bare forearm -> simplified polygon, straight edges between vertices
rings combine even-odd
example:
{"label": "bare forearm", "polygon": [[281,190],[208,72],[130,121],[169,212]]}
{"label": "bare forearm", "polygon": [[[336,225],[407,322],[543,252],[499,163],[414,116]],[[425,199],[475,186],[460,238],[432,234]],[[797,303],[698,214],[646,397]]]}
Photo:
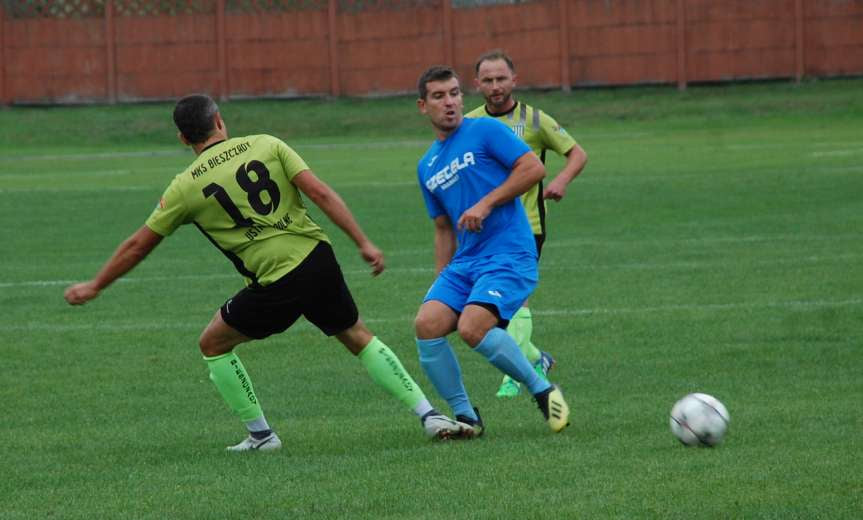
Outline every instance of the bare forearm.
{"label": "bare forearm", "polygon": [[545,175],[545,168],[533,152],[527,152],[516,161],[510,174],[502,184],[487,194],[460,216],[457,225],[460,230],[464,229],[474,232],[482,231],[482,223],[495,207],[509,202],[525,192],[532,186],[540,181]]}
{"label": "bare forearm", "polygon": [[554,179],[561,178],[561,182],[568,184],[570,182],[582,172],[587,162],[587,155],[581,147],[576,144],[567,155],[566,163],[564,167]]}
{"label": "bare forearm", "polygon": [[434,246],[435,252],[435,261],[436,273],[440,273],[443,269],[450,261],[455,253],[456,243],[455,237],[451,230],[439,231],[435,233],[435,242]]}
{"label": "bare forearm", "polygon": [[327,216],[336,225],[359,247],[360,247],[369,241],[345,203],[335,191],[331,190],[326,190],[326,192],[317,196],[313,201]]}
{"label": "bare forearm", "polygon": [[122,243],[95,276],[89,281],[75,284],[65,289],[64,296],[68,303],[75,305],[81,305],[97,297],[102,290],[135,267],[159,244],[163,237],[157,234],[145,226],[142,227]]}
{"label": "bare forearm", "polygon": [[483,201],[491,208],[504,204],[516,198],[521,195],[545,177],[545,169],[541,162],[535,158],[535,154],[530,154],[530,158],[526,157],[520,158],[506,181],[483,197]]}
{"label": "bare forearm", "polygon": [[567,160],[565,166],[557,176],[548,184],[543,192],[543,198],[550,200],[559,201],[563,199],[566,194],[567,187],[572,180],[581,173],[587,162],[587,155],[580,146],[576,144],[567,154]]}
{"label": "bare forearm", "polygon": [[114,253],[93,278],[93,282],[96,289],[102,290],[127,273],[135,267],[146,257],[149,252],[142,249],[133,236],[122,243]]}

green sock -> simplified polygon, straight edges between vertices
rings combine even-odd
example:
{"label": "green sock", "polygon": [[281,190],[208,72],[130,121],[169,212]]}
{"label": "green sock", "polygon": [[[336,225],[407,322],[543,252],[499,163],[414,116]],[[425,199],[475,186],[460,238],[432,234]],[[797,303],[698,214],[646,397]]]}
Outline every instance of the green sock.
{"label": "green sock", "polygon": [[233,352],[213,357],[204,357],[210,371],[210,378],[217,388],[223,399],[227,403],[234,413],[238,415],[242,421],[249,422],[263,416],[263,412],[256,396],[250,379],[241,361]]}
{"label": "green sock", "polygon": [[521,307],[511,319],[507,331],[514,339],[530,363],[535,364],[541,357],[541,353],[531,341],[532,329],[532,316],[529,307]]}
{"label": "green sock", "polygon": [[368,372],[372,380],[411,409],[416,411],[417,406],[427,399],[421,389],[404,368],[395,353],[385,344],[374,336],[369,343],[360,353],[358,357]]}

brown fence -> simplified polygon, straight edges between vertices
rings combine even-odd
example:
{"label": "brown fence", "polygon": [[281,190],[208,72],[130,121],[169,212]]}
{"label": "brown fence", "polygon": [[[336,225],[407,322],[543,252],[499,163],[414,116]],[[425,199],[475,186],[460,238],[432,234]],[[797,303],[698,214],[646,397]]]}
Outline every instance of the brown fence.
{"label": "brown fence", "polygon": [[863,74],[863,0],[3,0],[0,4],[0,104],[108,102],[172,98],[193,91],[210,93],[222,99],[259,96],[376,95],[413,92],[418,74],[431,63],[450,63],[465,77],[472,77],[473,60],[486,49],[503,48],[515,58],[521,86],[564,88],[589,85],[670,84],[762,78],[799,78]]}

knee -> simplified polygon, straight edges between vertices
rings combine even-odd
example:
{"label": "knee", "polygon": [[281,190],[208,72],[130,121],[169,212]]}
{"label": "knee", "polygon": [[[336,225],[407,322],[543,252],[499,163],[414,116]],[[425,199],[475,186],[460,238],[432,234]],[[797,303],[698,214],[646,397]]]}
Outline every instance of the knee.
{"label": "knee", "polygon": [[428,339],[436,337],[434,334],[435,329],[434,324],[434,320],[429,316],[421,313],[417,315],[414,321],[414,325],[416,337],[422,339]]}
{"label": "knee", "polygon": [[352,354],[357,355],[371,342],[374,336],[370,331],[359,319],[353,326],[337,334],[336,337]]}
{"label": "knee", "polygon": [[463,321],[460,321],[458,327],[458,332],[461,338],[472,348],[476,347],[484,338],[488,332],[488,329],[483,329],[476,324]]}
{"label": "knee", "polygon": [[206,331],[199,337],[199,347],[202,354],[206,357],[215,357],[229,352],[233,349],[233,345],[227,345],[218,341],[211,335],[207,334]]}

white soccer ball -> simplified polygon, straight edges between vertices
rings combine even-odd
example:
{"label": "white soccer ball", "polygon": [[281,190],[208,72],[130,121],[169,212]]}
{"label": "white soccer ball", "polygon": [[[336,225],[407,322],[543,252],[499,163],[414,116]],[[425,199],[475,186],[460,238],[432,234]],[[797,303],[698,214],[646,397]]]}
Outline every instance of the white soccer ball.
{"label": "white soccer ball", "polygon": [[712,396],[702,393],[691,393],[676,402],[671,411],[670,418],[670,425],[672,433],[685,445],[692,445],[713,446],[721,442],[726,432],[730,419],[727,409],[719,400]]}

